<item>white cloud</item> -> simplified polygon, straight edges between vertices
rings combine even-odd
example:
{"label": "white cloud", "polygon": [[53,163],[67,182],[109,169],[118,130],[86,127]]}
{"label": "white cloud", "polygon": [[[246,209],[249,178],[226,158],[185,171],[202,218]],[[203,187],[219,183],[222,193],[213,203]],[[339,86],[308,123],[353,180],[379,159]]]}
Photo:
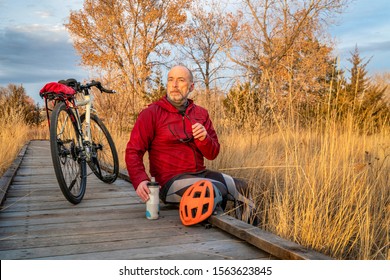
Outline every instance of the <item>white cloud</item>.
{"label": "white cloud", "polygon": [[73,77],[80,80],[88,78],[87,72],[80,65],[80,59],[74,49],[72,43],[71,39],[64,26],[70,10],[80,9],[83,4],[83,0],[61,1],[45,0],[37,1],[15,0],[0,0],[0,86],[5,86],[10,83],[18,84],[22,84],[25,88],[28,94],[36,100],[39,99],[38,94],[39,89],[47,82]]}
{"label": "white cloud", "polygon": [[37,11],[34,13],[38,15],[38,17],[43,18],[43,19],[48,18],[54,15],[50,12],[48,11]]}
{"label": "white cloud", "polygon": [[[50,27],[48,26],[34,24],[26,26],[19,26],[12,28],[6,28],[0,31],[0,70],[0,85],[4,86],[10,83],[27,85],[30,84],[44,84],[50,81],[55,81],[66,78],[73,77],[77,79],[82,79],[87,77],[87,73],[79,66],[80,60],[75,51],[69,39],[69,35],[63,27],[57,26]],[[29,93],[28,89],[25,90]]]}

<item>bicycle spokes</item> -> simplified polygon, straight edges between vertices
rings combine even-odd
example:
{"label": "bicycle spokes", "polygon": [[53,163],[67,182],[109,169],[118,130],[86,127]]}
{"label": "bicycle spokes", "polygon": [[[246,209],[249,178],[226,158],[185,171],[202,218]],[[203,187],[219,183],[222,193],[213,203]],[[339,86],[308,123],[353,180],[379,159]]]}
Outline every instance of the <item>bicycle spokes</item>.
{"label": "bicycle spokes", "polygon": [[[90,160],[88,163],[91,169],[96,176],[102,181],[107,183],[111,183],[115,181],[118,175],[119,170],[119,166],[117,152],[112,138],[107,129],[100,119],[95,115],[91,113],[90,129],[91,133],[90,154]],[[84,121],[85,115],[81,116],[81,120]]]}

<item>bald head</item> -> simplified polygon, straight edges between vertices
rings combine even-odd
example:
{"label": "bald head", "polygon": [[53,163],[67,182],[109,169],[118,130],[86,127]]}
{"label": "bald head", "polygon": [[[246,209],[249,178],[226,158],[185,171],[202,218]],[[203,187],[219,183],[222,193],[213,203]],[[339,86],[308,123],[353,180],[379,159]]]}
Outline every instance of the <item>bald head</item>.
{"label": "bald head", "polygon": [[170,71],[168,73],[168,79],[169,77],[171,72],[175,72],[175,73],[179,72],[187,78],[188,78],[191,83],[193,83],[193,75],[191,71],[185,66],[181,65],[177,65],[177,66],[172,67]]}
{"label": "bald head", "polygon": [[185,103],[187,98],[189,94],[194,88],[193,80],[193,76],[190,70],[187,67],[180,65],[175,66],[168,72],[167,87],[168,98],[176,104],[180,105]]}

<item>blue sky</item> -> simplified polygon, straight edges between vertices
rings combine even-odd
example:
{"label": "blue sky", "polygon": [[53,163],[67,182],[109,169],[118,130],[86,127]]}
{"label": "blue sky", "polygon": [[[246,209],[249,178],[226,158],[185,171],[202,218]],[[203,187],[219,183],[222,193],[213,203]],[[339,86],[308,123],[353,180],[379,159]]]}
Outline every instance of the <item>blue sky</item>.
{"label": "blue sky", "polygon": [[[38,96],[39,89],[47,82],[73,77],[79,80],[88,79],[88,74],[85,69],[79,66],[80,60],[73,48],[71,40],[63,25],[67,20],[70,10],[82,9],[83,0],[72,0],[68,1],[52,0],[0,0],[0,86],[6,86],[10,83],[24,86],[28,94],[38,102],[43,103]],[[330,28],[330,33],[336,42],[336,55],[340,57],[340,64],[342,68],[348,66],[346,60],[357,44],[362,58],[371,59],[367,67],[370,74],[385,72],[390,72],[390,0],[355,0],[349,6],[337,19],[337,23]]]}
{"label": "blue sky", "polygon": [[340,57],[340,62],[343,67],[347,64],[346,59],[350,57],[350,52],[352,52],[357,44],[362,58],[371,59],[367,67],[371,74],[386,72],[390,72],[390,0],[354,0],[338,18],[337,23],[330,28],[330,33],[334,38],[336,43],[336,55]]}

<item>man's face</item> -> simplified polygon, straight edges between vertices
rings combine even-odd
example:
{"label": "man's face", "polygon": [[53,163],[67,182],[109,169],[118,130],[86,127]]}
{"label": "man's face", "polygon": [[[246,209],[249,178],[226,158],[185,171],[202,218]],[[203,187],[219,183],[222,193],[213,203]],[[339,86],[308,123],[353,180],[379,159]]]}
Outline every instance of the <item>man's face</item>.
{"label": "man's face", "polygon": [[189,94],[193,89],[194,85],[191,79],[191,76],[188,69],[184,67],[180,66],[176,66],[171,69],[168,74],[167,86],[167,90],[168,96],[172,101],[178,104],[183,104],[187,98]]}

